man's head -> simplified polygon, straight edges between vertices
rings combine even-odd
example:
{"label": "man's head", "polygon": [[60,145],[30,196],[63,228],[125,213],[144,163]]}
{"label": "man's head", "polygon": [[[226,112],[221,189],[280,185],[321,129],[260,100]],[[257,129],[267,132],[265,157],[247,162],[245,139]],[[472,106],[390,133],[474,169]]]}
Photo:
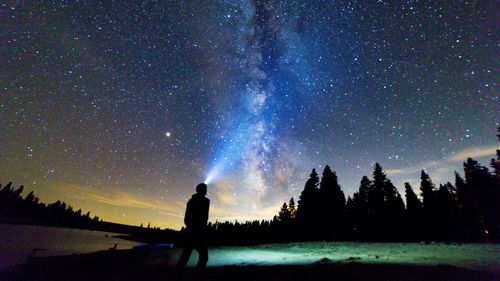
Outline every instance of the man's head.
{"label": "man's head", "polygon": [[205,183],[201,183],[196,186],[196,192],[199,194],[204,195],[202,196],[206,195],[207,191],[207,185]]}

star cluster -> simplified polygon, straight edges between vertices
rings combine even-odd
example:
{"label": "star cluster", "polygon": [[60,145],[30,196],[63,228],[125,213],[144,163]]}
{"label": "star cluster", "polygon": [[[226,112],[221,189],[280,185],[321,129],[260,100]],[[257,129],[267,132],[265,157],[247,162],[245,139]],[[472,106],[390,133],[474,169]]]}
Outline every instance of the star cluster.
{"label": "star cluster", "polygon": [[1,4],[0,32],[2,40],[0,63],[0,181],[24,184],[46,201],[64,200],[78,208],[87,209],[105,219],[134,224],[150,221],[155,225],[180,228],[185,204],[198,182],[210,181],[209,196],[212,200],[211,220],[270,218],[277,210],[277,206],[291,197],[298,197],[311,168],[321,169],[327,163],[338,173],[340,182],[347,196],[356,190],[362,175],[371,173],[374,162],[380,162],[400,191],[405,180],[418,186],[418,171],[426,168],[436,182],[447,181],[467,156],[477,157],[484,165],[498,147],[495,137],[498,112],[495,4],[489,1],[354,1],[222,1],[105,1],[101,3],[73,1],[16,2]]}

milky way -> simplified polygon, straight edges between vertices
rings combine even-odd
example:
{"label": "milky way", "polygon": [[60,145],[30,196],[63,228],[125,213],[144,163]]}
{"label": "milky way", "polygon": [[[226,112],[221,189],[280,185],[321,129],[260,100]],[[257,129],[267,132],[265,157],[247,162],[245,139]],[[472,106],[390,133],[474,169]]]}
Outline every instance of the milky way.
{"label": "milky way", "polygon": [[271,218],[282,202],[298,197],[311,168],[322,170],[327,163],[337,172],[342,189],[350,196],[358,187],[361,176],[371,174],[374,162],[380,162],[391,179],[402,192],[405,180],[418,187],[419,169],[426,169],[436,183],[449,181],[465,158],[472,155],[485,165],[498,147],[495,137],[499,111],[494,1],[439,1],[432,3],[406,1],[396,4],[386,1],[171,1],[126,3],[107,1],[103,3],[77,2],[10,3],[1,5],[0,32],[2,40],[0,60],[0,182],[13,181],[35,191],[44,202],[62,200],[112,221],[134,224],[150,222],[154,225],[177,228],[181,226],[185,203],[199,182],[208,181],[211,201],[211,220]]}
{"label": "milky way", "polygon": [[[283,5],[271,5],[267,3],[259,3],[255,5],[241,5],[241,14],[237,14],[239,31],[238,49],[240,57],[239,66],[242,70],[244,82],[239,92],[238,112],[231,118],[227,132],[222,139],[222,145],[219,156],[214,158],[215,165],[208,172],[206,182],[217,184],[219,178],[233,178],[238,180],[231,183],[229,188],[232,192],[225,190],[226,198],[239,208],[246,209],[250,208],[254,212],[262,208],[260,201],[265,198],[264,203],[268,205],[269,193],[275,195],[286,187],[283,182],[273,182],[276,163],[282,161],[283,155],[277,151],[277,136],[284,130],[280,129],[288,126],[288,120],[283,120],[282,116],[290,116],[294,113],[283,111],[288,106],[293,106],[293,102],[286,98],[298,95],[297,91],[274,86],[299,77],[292,73],[293,68],[282,58],[287,51],[288,39],[295,34],[286,25],[295,26],[297,17],[294,13],[296,7]],[[235,177],[238,170],[242,173]],[[285,17],[279,15],[290,15]]]}

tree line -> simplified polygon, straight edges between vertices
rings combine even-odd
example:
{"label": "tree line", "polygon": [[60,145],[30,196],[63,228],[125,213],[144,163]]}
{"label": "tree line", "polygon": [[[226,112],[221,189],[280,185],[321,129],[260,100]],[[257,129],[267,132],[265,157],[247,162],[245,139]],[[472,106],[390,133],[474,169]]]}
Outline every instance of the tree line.
{"label": "tree line", "polygon": [[346,198],[338,182],[337,174],[327,165],[324,169],[320,178],[317,172],[313,168],[296,205],[294,198],[283,204],[277,215],[271,221],[229,222],[221,222],[209,223],[209,239],[214,244],[243,244],[296,241],[337,241],[341,240],[360,241],[448,241],[464,242],[500,241],[500,150],[496,151],[496,159],[491,159],[490,165],[491,170],[469,157],[463,164],[464,171],[463,176],[456,171],[454,181],[436,186],[427,171],[421,170],[419,191],[420,198],[409,183],[405,183],[405,204],[401,195],[383,170],[380,164],[376,163],[371,178],[363,176],[360,182],[359,190]]}
{"label": "tree line", "polygon": [[27,222],[34,221],[44,223],[48,225],[61,226],[68,226],[81,227],[101,221],[98,216],[91,217],[89,212],[83,213],[81,209],[75,211],[73,207],[59,200],[53,203],[46,204],[40,202],[39,198],[35,196],[33,190],[23,198],[22,194],[24,190],[23,184],[16,189],[11,181],[3,187],[0,183],[0,213],[5,216],[4,219],[9,218],[15,221],[20,221]]}
{"label": "tree line", "polygon": [[166,229],[162,230],[157,227],[151,227],[149,223],[147,227],[127,225],[109,222],[104,221],[97,216],[91,216],[89,211],[85,213],[80,209],[76,210],[70,205],[58,200],[52,203],[43,203],[36,197],[32,191],[23,198],[22,194],[24,190],[23,184],[17,188],[10,182],[4,186],[0,185],[0,222],[9,223],[19,223],[84,229],[105,231],[131,235],[123,238],[145,242],[173,242],[177,240],[177,231]]}

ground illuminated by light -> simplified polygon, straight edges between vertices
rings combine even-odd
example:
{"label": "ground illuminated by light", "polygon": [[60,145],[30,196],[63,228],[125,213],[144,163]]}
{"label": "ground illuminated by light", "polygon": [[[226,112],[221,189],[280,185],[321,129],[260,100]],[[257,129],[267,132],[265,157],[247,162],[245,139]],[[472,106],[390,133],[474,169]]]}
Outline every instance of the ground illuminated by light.
{"label": "ground illuminated by light", "polygon": [[[454,244],[448,245],[440,243],[434,244],[406,243],[367,243],[345,242],[318,242],[316,243],[300,243],[268,245],[262,245],[251,247],[218,247],[210,250],[210,258],[208,266],[241,265],[310,264],[326,258],[323,262],[351,262],[374,263],[395,263],[432,265],[443,264],[468,268],[500,272],[499,262],[500,258],[500,246],[496,244]],[[191,258],[189,265],[194,266],[197,258],[196,251]]]}

